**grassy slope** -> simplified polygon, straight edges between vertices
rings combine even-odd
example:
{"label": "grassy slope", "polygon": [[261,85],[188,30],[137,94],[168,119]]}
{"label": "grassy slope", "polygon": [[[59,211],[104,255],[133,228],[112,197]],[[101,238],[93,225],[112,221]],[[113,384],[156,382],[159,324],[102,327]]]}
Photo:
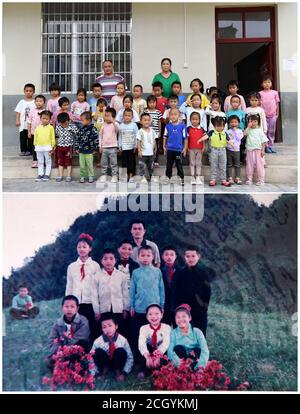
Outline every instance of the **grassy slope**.
{"label": "grassy slope", "polygon": [[[297,390],[297,339],[291,334],[292,322],[287,315],[276,313],[252,313],[242,312],[228,306],[218,305],[212,302],[209,309],[209,324],[207,341],[211,354],[211,359],[216,359],[224,364],[227,372],[231,379],[237,378],[241,382],[247,379],[251,384],[251,390]],[[41,380],[45,370],[43,361],[45,353],[44,347],[53,321],[57,318],[60,300],[54,300],[38,303],[43,312],[34,320],[12,321],[7,315],[7,309],[4,313],[6,320],[3,342],[3,389],[7,391],[42,391]],[[97,390],[147,390],[151,388],[148,380],[142,383],[136,380],[136,375],[132,373],[121,387],[111,378],[97,384]]]}

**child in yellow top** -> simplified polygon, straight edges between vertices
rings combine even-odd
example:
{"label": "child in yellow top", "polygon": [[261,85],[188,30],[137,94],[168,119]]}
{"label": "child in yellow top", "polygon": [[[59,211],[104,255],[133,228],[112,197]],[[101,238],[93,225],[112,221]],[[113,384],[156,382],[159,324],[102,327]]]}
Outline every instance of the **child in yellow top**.
{"label": "child in yellow top", "polygon": [[[35,181],[48,181],[50,177],[51,169],[51,156],[54,151],[56,143],[55,138],[55,132],[53,127],[50,122],[52,114],[49,110],[45,110],[40,113],[41,121],[41,125],[37,126],[35,130],[34,137],[34,146],[37,154],[38,168],[38,175]],[[46,167],[44,168],[44,163]]]}
{"label": "child in yellow top", "polygon": [[105,99],[103,98],[99,98],[97,102],[96,110],[92,115],[94,121],[94,125],[99,132],[102,128],[104,123],[104,114],[107,107],[107,103]]}
{"label": "child in yellow top", "polygon": [[198,78],[196,78],[192,80],[190,84],[190,88],[192,89],[193,93],[189,95],[186,101],[187,105],[190,106],[191,106],[191,97],[195,94],[199,94],[201,97],[201,109],[205,109],[210,103],[209,99],[207,97],[203,92],[204,92],[204,87],[203,82]]}

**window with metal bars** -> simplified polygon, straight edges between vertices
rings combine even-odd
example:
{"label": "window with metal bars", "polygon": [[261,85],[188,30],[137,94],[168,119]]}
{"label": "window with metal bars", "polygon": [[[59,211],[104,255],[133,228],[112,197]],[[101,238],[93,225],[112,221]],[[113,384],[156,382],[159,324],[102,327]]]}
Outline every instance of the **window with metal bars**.
{"label": "window with metal bars", "polygon": [[64,92],[76,92],[79,87],[84,87],[89,91],[96,78],[102,71],[102,62],[107,59],[113,60],[115,74],[119,73],[125,78],[127,86],[131,89],[131,3],[42,3],[42,88],[45,93],[49,90],[49,85],[54,82],[59,84]]}

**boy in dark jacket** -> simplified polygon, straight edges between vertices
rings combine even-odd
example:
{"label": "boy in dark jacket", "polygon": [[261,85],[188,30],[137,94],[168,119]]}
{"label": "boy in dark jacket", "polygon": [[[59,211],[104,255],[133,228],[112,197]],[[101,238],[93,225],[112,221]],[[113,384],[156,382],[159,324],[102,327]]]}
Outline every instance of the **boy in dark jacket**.
{"label": "boy in dark jacket", "polygon": [[179,269],[176,263],[177,256],[176,249],[172,246],[165,246],[162,251],[162,259],[161,270],[163,278],[165,290],[165,305],[163,318],[163,322],[170,325],[174,324],[174,313],[171,307],[171,288],[173,284],[174,275]]}
{"label": "boy in dark jacket", "polygon": [[63,315],[59,318],[53,326],[48,341],[48,345],[50,352],[50,356],[56,353],[61,341],[65,345],[79,345],[84,347],[87,353],[90,347],[89,340],[90,331],[89,328],[89,323],[86,317],[78,313],[79,305],[77,297],[72,295],[68,295],[63,298],[62,305],[62,311]]}
{"label": "boy in dark jacket", "polygon": [[175,310],[180,304],[185,303],[191,307],[191,313],[194,326],[198,328],[206,335],[207,323],[207,314],[211,293],[210,281],[214,278],[215,274],[214,270],[206,266],[200,262],[201,256],[198,247],[194,246],[190,246],[185,249],[185,258],[186,266],[182,269],[176,272],[173,278],[172,291],[171,289],[172,309]]}
{"label": "boy in dark jacket", "polygon": [[84,183],[87,178],[89,183],[94,183],[94,181],[93,153],[98,151],[99,141],[98,131],[97,130],[92,123],[92,117],[90,112],[83,112],[80,116],[82,126],[79,130],[74,144],[74,148],[75,152],[79,154],[80,174],[80,183]]}

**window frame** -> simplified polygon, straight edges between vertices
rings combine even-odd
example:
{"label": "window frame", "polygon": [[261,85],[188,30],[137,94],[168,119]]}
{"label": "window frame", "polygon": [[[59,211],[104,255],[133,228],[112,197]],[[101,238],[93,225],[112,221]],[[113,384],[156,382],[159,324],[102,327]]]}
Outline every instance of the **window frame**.
{"label": "window frame", "polygon": [[[270,6],[254,7],[246,7],[239,7],[217,8],[215,10],[215,35],[216,43],[247,43],[251,42],[253,43],[270,42],[275,43],[275,29],[274,18],[275,14],[274,7]],[[246,37],[246,13],[253,12],[261,12],[270,12],[270,23],[271,37]],[[219,15],[226,13],[242,13],[242,38],[226,38],[224,39],[218,38],[219,24]]]}
{"label": "window frame", "polygon": [[[94,18],[89,8],[92,3],[85,3],[82,5],[87,7],[86,11],[76,13],[76,3],[67,3],[70,9],[61,11],[59,7],[60,3],[43,3],[41,11],[41,48],[40,73],[42,89],[43,93],[49,93],[48,88],[51,83],[51,77],[65,76],[66,78],[63,86],[62,93],[67,94],[72,94],[76,93],[76,87],[82,87],[86,86],[87,92],[91,92],[90,87],[93,82],[90,79],[93,74],[95,83],[97,77],[102,73],[102,62],[106,59],[111,59],[115,61],[114,57],[115,55],[119,66],[121,61],[126,61],[122,70],[118,69],[117,72],[129,80],[129,87],[132,82],[132,5],[130,2],[130,8],[124,10],[124,3],[112,3],[116,9],[106,12],[106,6],[100,3],[100,7],[96,14],[102,18]],[[72,39],[77,38],[77,57],[88,58],[88,71],[85,71],[84,65],[82,70],[78,70],[80,59],[77,60],[77,72],[73,72],[72,45]],[[48,49],[50,35],[53,39],[58,38],[61,45],[61,40],[69,36],[71,41],[70,52],[66,45],[65,52],[56,52],[55,47],[51,53]],[[61,61],[59,60],[59,73],[53,67],[53,72],[50,72],[49,60],[50,56],[55,62],[60,56],[64,57],[67,62],[67,56],[71,57],[71,67],[69,71],[66,66],[63,72],[61,70]],[[96,42],[93,50],[88,49],[78,52],[80,41],[90,41],[94,36],[94,39],[98,38],[102,45],[101,50],[97,51]],[[115,36],[114,42],[121,39],[123,35],[129,37],[129,44],[127,39],[121,48],[119,43],[118,49],[110,51],[107,47],[107,40],[111,35]],[[45,30],[45,23],[61,24],[70,23],[71,25],[70,33],[67,31],[60,32]],[[82,23],[89,25],[95,23],[101,26],[101,31],[95,30],[91,32],[88,26],[82,31],[74,32],[72,25]],[[110,31],[106,30],[106,23],[117,23],[127,26],[124,31]],[[96,59],[97,55],[100,56],[99,62],[99,66],[92,64],[92,58]],[[89,81],[84,80],[84,85],[80,85],[79,77],[88,77]],[[44,60],[46,56],[46,71],[44,71],[45,65]],[[47,43],[45,50],[44,48],[45,38]],[[96,72],[90,69],[94,67],[98,71]],[[82,20],[82,16],[87,16],[87,19]],[[69,85],[68,91],[63,89]],[[90,83],[87,88],[86,82]],[[80,19],[75,17],[80,15]],[[107,20],[107,16],[112,18]],[[49,16],[53,18],[49,20]]]}

